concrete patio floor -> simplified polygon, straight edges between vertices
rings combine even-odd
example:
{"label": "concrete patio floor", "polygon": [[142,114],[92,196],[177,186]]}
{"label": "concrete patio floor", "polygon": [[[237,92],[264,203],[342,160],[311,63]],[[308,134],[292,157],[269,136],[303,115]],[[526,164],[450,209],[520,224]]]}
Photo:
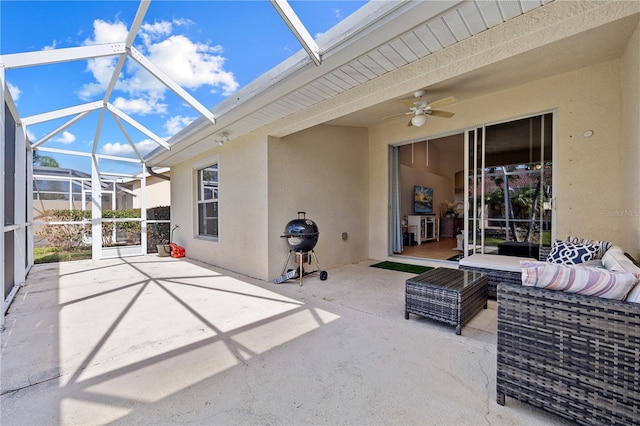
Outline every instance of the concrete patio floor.
{"label": "concrete patio floor", "polygon": [[413,424],[464,425],[489,424],[567,424],[563,420],[508,398],[504,407],[495,403],[496,305],[493,300],[456,336],[453,327],[414,316],[404,320],[404,281],[413,274],[370,268],[373,260],[331,269],[327,281],[320,281],[316,274],[306,276],[301,287],[293,280],[277,285],[239,275],[194,261],[149,255],[145,257],[35,265],[10,309],[1,338],[1,425],[103,424]]}

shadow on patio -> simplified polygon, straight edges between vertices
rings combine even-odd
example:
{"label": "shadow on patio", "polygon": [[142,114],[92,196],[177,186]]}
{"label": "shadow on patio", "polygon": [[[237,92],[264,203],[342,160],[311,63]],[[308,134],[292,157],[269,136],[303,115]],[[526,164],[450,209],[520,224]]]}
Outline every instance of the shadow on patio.
{"label": "shadow on patio", "polygon": [[35,265],[6,318],[6,329],[2,334],[2,424],[103,424],[107,423],[294,424],[565,424],[555,417],[510,399],[504,408],[495,403],[495,302],[481,312],[456,336],[452,327],[411,316],[410,321],[404,320],[404,282],[411,274],[369,268],[370,261],[331,270],[327,282],[309,275],[301,288],[294,280],[278,285],[252,279],[197,262],[152,256],[134,258]]}

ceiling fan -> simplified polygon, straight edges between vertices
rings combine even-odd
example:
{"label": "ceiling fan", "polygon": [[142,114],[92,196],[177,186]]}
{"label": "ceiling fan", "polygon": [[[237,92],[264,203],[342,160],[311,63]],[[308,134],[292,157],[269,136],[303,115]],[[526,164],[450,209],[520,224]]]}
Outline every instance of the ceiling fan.
{"label": "ceiling fan", "polygon": [[399,101],[410,107],[408,112],[394,115],[384,118],[388,118],[400,115],[408,115],[412,114],[413,116],[407,125],[419,127],[425,124],[429,115],[446,118],[452,118],[455,114],[451,112],[434,109],[456,102],[456,98],[452,96],[429,103],[421,98],[426,94],[426,90],[421,89],[414,92],[414,99],[408,99]]}

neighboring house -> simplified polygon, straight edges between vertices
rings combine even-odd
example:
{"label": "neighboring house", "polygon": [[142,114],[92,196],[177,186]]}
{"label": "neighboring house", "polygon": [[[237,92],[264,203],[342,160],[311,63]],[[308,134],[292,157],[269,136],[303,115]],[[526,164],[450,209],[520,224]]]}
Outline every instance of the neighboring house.
{"label": "neighboring house", "polygon": [[[147,209],[160,206],[170,206],[170,193],[171,189],[170,176],[170,168],[160,168],[154,171],[154,175],[146,174],[146,205]],[[130,182],[134,196],[133,201],[133,208],[140,208],[141,190],[141,180],[138,179]]]}
{"label": "neighboring house", "polygon": [[[43,216],[46,210],[91,210],[91,175],[77,170],[53,167],[33,166],[33,216],[34,224],[33,228],[35,235],[34,242],[37,247],[46,243],[37,235],[44,225],[38,222],[51,220]],[[133,178],[118,178],[101,181],[102,210],[121,210],[141,208],[142,193],[141,188],[142,176],[138,175]],[[169,169],[160,169],[152,175],[145,173],[146,195],[146,209],[161,206],[168,206],[170,202],[170,186]]]}
{"label": "neighboring house", "polygon": [[[63,209],[90,210],[91,190],[91,175],[80,171],[65,168],[34,166],[33,171],[33,200],[34,218],[37,220],[44,210]],[[134,179],[121,178],[101,182],[102,210],[115,210],[141,208],[141,175]],[[158,176],[146,174],[146,204],[147,208],[170,205],[170,185],[169,168],[164,168],[156,172]]]}
{"label": "neighboring house", "polygon": [[[431,12],[440,2],[404,2],[383,18],[361,14],[341,24],[353,26],[319,36],[318,43],[334,41],[318,67],[298,55],[212,110],[218,119],[216,126],[200,119],[173,138],[171,151],[153,153],[148,165],[171,167],[171,203],[176,242],[186,247],[186,256],[269,281],[280,274],[288,248],[281,235],[287,222],[303,211],[318,224],[320,234],[316,252],[324,269],[366,259],[387,259],[393,252],[394,221],[391,182],[395,147],[458,134],[471,145],[498,123],[545,115],[549,118],[535,132],[546,134],[553,160],[553,237],[562,239],[570,234],[613,241],[637,257],[640,252],[640,64],[640,1],[589,2],[553,1],[475,34],[475,28],[487,24],[489,17],[481,11],[495,2],[456,3],[453,10]],[[382,120],[382,116],[407,111],[397,101],[424,87],[429,98],[455,96],[459,101],[445,108],[456,115],[450,119],[431,117],[423,127],[407,126],[408,115]],[[444,154],[436,150],[429,155],[429,167],[436,167]],[[466,173],[473,168],[460,159]],[[447,196],[455,194],[452,183]],[[535,154],[531,162],[541,161]]]}
{"label": "neighboring house", "polygon": [[[91,210],[91,175],[74,169],[51,167],[33,166],[33,198],[34,220],[38,218],[45,210],[64,209]],[[133,208],[137,195],[132,192],[132,186],[130,182],[105,181],[101,182],[102,199],[102,210],[126,209]]]}

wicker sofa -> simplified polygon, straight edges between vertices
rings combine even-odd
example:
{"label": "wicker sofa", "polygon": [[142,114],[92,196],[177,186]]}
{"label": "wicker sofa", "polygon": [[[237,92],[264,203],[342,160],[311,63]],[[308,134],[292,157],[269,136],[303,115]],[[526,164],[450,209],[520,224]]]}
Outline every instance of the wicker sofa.
{"label": "wicker sofa", "polygon": [[496,379],[498,404],[505,405],[505,396],[511,397],[567,418],[579,424],[603,425],[608,424],[632,425],[640,422],[640,304],[502,283],[498,287],[497,374]]}
{"label": "wicker sofa", "polygon": [[[613,300],[594,296],[520,285],[511,283],[499,283],[497,287],[498,314],[497,347],[497,402],[503,406],[507,396],[559,415],[579,424],[597,425],[608,424],[631,425],[640,423],[640,305],[638,295],[639,283],[627,295],[627,300]],[[625,267],[624,272],[638,273],[639,269],[630,262],[618,259]]]}

